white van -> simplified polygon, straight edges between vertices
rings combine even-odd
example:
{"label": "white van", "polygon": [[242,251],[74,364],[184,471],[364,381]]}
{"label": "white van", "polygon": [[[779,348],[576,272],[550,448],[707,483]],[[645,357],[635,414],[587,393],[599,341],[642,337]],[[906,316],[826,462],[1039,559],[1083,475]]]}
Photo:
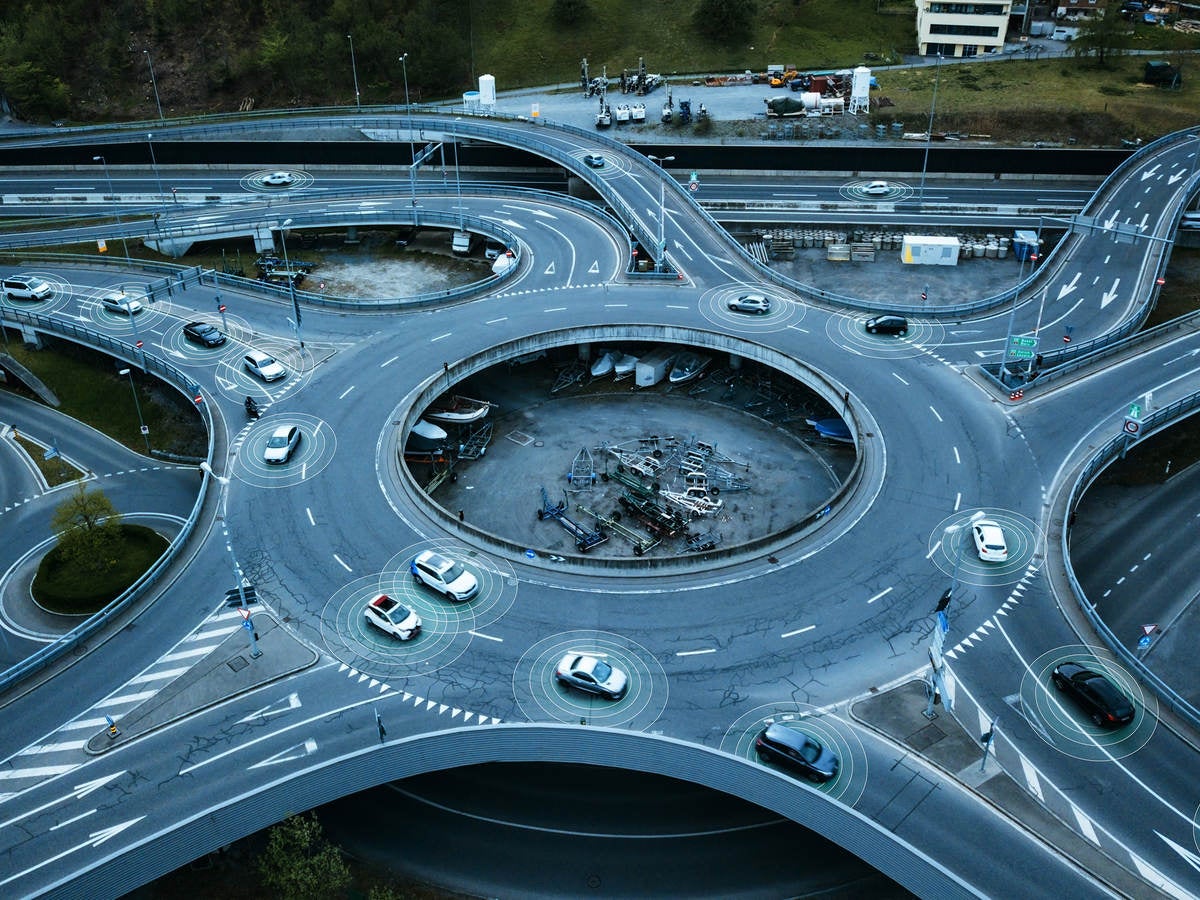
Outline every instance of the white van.
{"label": "white van", "polygon": [[42,279],[29,276],[11,276],[4,279],[1,286],[4,293],[9,300],[21,299],[28,300],[46,300],[52,297],[53,292],[50,286]]}

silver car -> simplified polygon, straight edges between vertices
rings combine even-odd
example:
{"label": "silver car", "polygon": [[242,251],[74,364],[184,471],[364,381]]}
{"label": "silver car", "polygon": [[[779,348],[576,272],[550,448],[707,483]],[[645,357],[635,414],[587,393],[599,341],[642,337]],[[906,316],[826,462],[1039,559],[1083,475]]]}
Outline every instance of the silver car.
{"label": "silver car", "polygon": [[284,464],[288,462],[300,442],[302,434],[301,430],[295,425],[284,425],[276,428],[266,445],[264,452],[264,461],[270,464]]}
{"label": "silver car", "polygon": [[728,308],[732,311],[754,314],[765,314],[770,312],[771,304],[769,298],[762,294],[756,293],[746,293],[738,296],[728,301]]}

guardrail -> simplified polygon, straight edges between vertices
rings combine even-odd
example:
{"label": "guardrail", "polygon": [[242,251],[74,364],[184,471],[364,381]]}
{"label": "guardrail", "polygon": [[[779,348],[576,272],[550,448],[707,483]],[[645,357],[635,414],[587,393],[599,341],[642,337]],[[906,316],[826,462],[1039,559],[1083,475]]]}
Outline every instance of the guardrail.
{"label": "guardrail", "polygon": [[[107,625],[115,616],[125,611],[146,589],[160,580],[179,556],[197,522],[205,500],[209,478],[204,478],[191,513],[167,551],[155,564],[121,595],[78,627],[38,650],[21,662],[0,673],[0,693],[6,690],[24,678],[41,670],[65,654],[74,650],[85,640]],[[0,325],[11,322],[105,350],[135,366],[141,366],[141,356],[135,347],[104,334],[48,316],[6,309],[0,315]],[[181,370],[158,358],[147,354],[145,358],[145,370],[156,375],[179,390],[191,399],[202,396],[199,386]],[[212,413],[203,398],[197,405],[209,436],[207,460],[210,464],[213,456],[213,428]]]}
{"label": "guardrail", "polygon": [[[1089,601],[1071,565],[1069,551],[1069,527],[1063,527],[1061,538],[1061,550],[1065,572],[1076,601],[1093,627],[1113,652],[1146,683],[1154,690],[1160,701],[1195,727],[1200,729],[1200,711],[1148,668],[1136,654],[1126,649],[1096,612],[1095,605]],[[1076,479],[1068,496],[1065,518],[1068,522],[1083,494],[1105,468],[1125,450],[1130,442],[1125,434],[1119,434],[1097,450]],[[1184,418],[1200,408],[1200,390],[1146,415],[1142,420],[1143,439],[1178,419]]]}

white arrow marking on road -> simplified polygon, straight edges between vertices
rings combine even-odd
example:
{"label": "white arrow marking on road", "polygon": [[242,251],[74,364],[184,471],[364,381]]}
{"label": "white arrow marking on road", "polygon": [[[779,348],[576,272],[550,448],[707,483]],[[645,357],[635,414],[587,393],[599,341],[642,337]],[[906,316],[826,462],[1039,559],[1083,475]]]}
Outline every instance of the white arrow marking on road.
{"label": "white arrow marking on road", "polygon": [[286,749],[260,762],[247,767],[250,769],[297,760],[313,754],[317,751],[318,746],[316,740],[309,738],[302,743]]}
{"label": "white arrow marking on road", "polygon": [[543,274],[550,275],[555,274],[555,265],[554,261],[551,261],[545,270]]}
{"label": "white arrow marking on road", "polygon": [[0,882],[0,887],[26,876],[71,854],[86,847],[98,847],[123,831],[141,821],[146,816],[140,816],[136,818],[92,833],[87,840],[54,856],[44,860],[36,865],[8,877]]}
{"label": "white arrow marking on road", "polygon": [[1178,356],[1162,364],[1164,367],[1178,361],[1190,358],[1200,353],[1200,348],[1196,348],[1180,356]]}
{"label": "white arrow marking on road", "polygon": [[1168,186],[1173,185],[1177,181],[1186,176],[1183,172],[1177,174],[1171,175],[1168,180]]}
{"label": "white arrow marking on road", "polygon": [[1147,226],[1148,218],[1148,213],[1144,214],[1142,219],[1138,226],[1139,231],[1145,231]]}
{"label": "white arrow marking on road", "polygon": [[980,358],[985,358],[991,356],[999,355],[1003,353],[1003,350],[976,350],[974,351]]}
{"label": "white arrow marking on road", "polygon": [[1115,225],[1120,214],[1120,208],[1113,213],[1111,218],[1105,220],[1103,226],[1105,230],[1111,230]]}
{"label": "white arrow marking on road", "polygon": [[526,230],[525,227],[512,220],[502,219],[492,216],[482,216],[481,218],[491,221],[495,221],[513,228],[521,230]]}
{"label": "white arrow marking on road", "polygon": [[72,791],[46,803],[36,808],[23,813],[0,824],[0,829],[41,812],[71,797],[80,799],[127,773],[123,770],[113,774],[92,780],[76,786]]}
{"label": "white arrow marking on road", "polygon": [[1111,289],[1103,294],[1101,300],[1101,308],[1103,309],[1117,297],[1117,289],[1121,278],[1115,278]]}
{"label": "white arrow marking on road", "polygon": [[84,819],[97,812],[96,807],[86,812],[82,813],[67,820],[51,827],[48,831],[54,831],[68,826]]}
{"label": "white arrow marking on road", "polygon": [[293,709],[300,708],[301,704],[298,695],[295,691],[281,701],[263,707],[257,711],[239,720],[239,724],[248,723],[257,719],[278,715]]}
{"label": "white arrow marking on road", "polygon": [[1161,164],[1156,164],[1153,168],[1141,174],[1141,180],[1144,181],[1154,176],[1160,168]]}
{"label": "white arrow marking on road", "polygon": [[687,252],[683,245],[677,240],[674,242],[676,250],[686,257],[690,261],[694,258],[689,254]]}
{"label": "white arrow marking on road", "polygon": [[216,382],[225,390],[233,390],[236,386],[235,382],[226,379],[216,375]]}
{"label": "white arrow marking on road", "polygon": [[1077,272],[1071,282],[1060,289],[1057,299],[1061,300],[1066,296],[1075,290],[1081,274]]}

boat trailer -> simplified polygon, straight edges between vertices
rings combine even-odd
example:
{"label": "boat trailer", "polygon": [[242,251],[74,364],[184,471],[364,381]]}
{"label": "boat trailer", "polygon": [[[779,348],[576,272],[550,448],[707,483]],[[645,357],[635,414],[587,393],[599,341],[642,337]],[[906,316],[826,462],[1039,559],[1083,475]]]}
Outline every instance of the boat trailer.
{"label": "boat trailer", "polygon": [[640,534],[627,526],[621,524],[619,520],[620,512],[616,510],[612,517],[606,517],[599,513],[581,505],[580,510],[596,519],[598,526],[609,529],[630,541],[633,546],[634,556],[642,556],[649,550],[661,543],[661,536],[655,537]]}
{"label": "boat trailer", "polygon": [[541,521],[547,519],[555,519],[571,534],[580,552],[585,553],[592,548],[607,541],[609,537],[602,527],[591,531],[566,515],[567,501],[565,494],[559,503],[553,505],[549,500],[545,488],[541,485],[542,507],[537,510],[537,519]]}

